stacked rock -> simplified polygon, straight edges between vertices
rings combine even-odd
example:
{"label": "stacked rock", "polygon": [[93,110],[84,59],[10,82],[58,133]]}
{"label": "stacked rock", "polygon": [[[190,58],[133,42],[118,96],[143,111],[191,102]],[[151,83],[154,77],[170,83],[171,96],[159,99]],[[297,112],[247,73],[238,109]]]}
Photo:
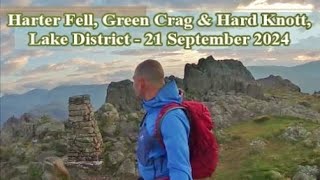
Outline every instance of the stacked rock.
{"label": "stacked rock", "polygon": [[81,95],[79,96],[74,96],[69,98],[69,110],[68,129],[69,133],[68,142],[68,161],[72,161],[76,162],[83,161],[98,161],[101,159],[102,149],[102,144],[103,142],[101,134],[98,127],[97,122],[94,117],[94,114],[92,106],[90,102],[90,95]]}

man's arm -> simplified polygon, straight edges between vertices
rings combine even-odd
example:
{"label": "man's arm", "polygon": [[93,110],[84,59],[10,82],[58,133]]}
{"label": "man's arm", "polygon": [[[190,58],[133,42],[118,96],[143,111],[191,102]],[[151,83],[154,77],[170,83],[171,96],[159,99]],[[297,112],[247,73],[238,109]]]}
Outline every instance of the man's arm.
{"label": "man's arm", "polygon": [[177,110],[172,110],[166,115],[162,121],[161,126],[161,132],[166,150],[167,154],[168,162],[167,166],[169,170],[170,180],[187,180],[191,179],[191,168],[189,156],[188,136],[190,131],[189,121],[183,111],[181,109]]}

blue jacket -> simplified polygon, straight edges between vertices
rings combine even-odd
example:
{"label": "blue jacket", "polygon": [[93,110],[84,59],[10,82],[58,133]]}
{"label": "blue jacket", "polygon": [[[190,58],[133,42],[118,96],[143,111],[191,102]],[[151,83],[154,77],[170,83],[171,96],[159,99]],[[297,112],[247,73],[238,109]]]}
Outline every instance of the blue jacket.
{"label": "blue jacket", "polygon": [[137,154],[139,174],[145,180],[152,180],[163,177],[168,177],[172,180],[190,180],[192,179],[189,155],[188,139],[190,131],[189,122],[185,113],[180,109],[173,110],[167,113],[162,121],[161,128],[161,132],[165,148],[156,140],[154,134],[156,118],[162,107],[167,104],[172,102],[181,103],[182,99],[180,95],[175,81],[171,81],[162,87],[156,96],[152,99],[148,101],[143,101],[143,107],[146,111],[146,115],[142,124],[141,124],[138,142]]}

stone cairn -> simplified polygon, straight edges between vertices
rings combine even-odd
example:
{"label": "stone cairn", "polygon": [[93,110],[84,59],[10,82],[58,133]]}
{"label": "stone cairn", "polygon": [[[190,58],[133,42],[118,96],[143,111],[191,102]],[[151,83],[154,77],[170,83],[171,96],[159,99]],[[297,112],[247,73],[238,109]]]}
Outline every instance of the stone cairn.
{"label": "stone cairn", "polygon": [[79,96],[74,96],[69,98],[69,113],[68,126],[67,128],[69,133],[68,138],[68,162],[82,162],[84,163],[101,162],[102,146],[103,141],[98,127],[97,122],[94,117],[94,114],[92,106],[90,102],[90,95],[81,95]]}

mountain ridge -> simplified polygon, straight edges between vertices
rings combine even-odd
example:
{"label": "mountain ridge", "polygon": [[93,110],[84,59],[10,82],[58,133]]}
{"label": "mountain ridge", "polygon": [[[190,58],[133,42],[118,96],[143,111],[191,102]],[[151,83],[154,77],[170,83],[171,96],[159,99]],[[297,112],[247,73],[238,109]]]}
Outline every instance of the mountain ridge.
{"label": "mountain ridge", "polygon": [[[0,120],[1,124],[5,121],[10,117],[14,115],[19,116],[27,112],[40,112],[35,109],[45,109],[51,115],[51,107],[61,107],[52,110],[53,111],[59,111],[54,114],[61,114],[65,117],[52,117],[58,119],[60,118],[65,119],[66,114],[66,109],[69,96],[80,94],[89,94],[91,97],[93,106],[97,109],[103,104],[108,84],[95,84],[93,85],[65,85],[56,87],[50,90],[42,89],[34,89],[30,91],[26,92],[22,94],[17,94],[5,95],[0,98],[1,104],[1,118]],[[39,113],[34,115],[40,115]]]}
{"label": "mountain ridge", "polygon": [[[44,110],[51,116],[50,109],[53,107],[62,107],[53,110],[54,114],[59,114],[65,116],[66,113],[61,110],[67,108],[67,97],[79,94],[87,94],[91,95],[94,108],[97,109],[103,104],[106,97],[105,94],[106,93],[108,84],[94,84],[90,85],[64,85],[58,86],[49,90],[47,89],[34,89],[21,94],[7,94],[0,97],[1,105],[1,116],[0,123],[2,123],[12,116],[19,116],[27,112],[39,112],[39,108]],[[320,61],[315,61],[291,67],[281,66],[245,66],[256,80],[267,77],[271,75],[280,76],[285,79],[289,79],[293,83],[299,86],[302,92],[312,93],[320,90],[320,84],[315,82],[320,82],[320,73],[318,72],[320,68]],[[55,118],[67,118],[65,117],[52,117]]]}
{"label": "mountain ridge", "polygon": [[255,78],[255,79],[259,79],[264,78],[270,76],[268,75],[280,76],[283,78],[288,79],[292,82],[300,87],[302,92],[308,93],[312,94],[315,91],[319,91],[320,89],[320,83],[316,83],[320,81],[320,61],[313,61],[307,63],[295,66],[290,67],[284,66],[247,66],[247,68],[252,74]]}

